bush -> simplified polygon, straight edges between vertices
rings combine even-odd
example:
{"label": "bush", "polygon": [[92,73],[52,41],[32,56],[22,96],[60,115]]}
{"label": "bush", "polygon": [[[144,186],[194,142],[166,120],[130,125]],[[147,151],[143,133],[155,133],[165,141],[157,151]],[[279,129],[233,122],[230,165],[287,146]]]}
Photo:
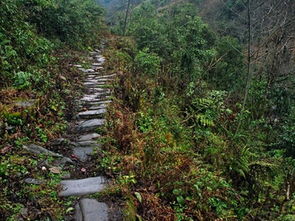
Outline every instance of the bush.
{"label": "bush", "polygon": [[160,68],[161,59],[155,53],[151,53],[150,54],[149,49],[145,48],[138,53],[135,58],[135,64],[137,71],[142,73],[145,74],[151,75],[155,75],[159,72]]}

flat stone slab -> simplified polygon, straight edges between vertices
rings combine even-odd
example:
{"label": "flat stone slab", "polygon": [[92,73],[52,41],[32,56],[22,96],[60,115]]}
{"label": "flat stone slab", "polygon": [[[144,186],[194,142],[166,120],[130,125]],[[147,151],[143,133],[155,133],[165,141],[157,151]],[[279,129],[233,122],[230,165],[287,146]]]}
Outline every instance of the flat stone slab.
{"label": "flat stone slab", "polygon": [[[102,70],[104,68],[101,66],[94,66],[94,69],[97,70]],[[102,64],[101,63],[101,65],[102,65]]]}
{"label": "flat stone slab", "polygon": [[77,147],[73,149],[73,153],[80,161],[85,162],[86,162],[88,158],[93,152],[93,147]]}
{"label": "flat stone slab", "polygon": [[101,66],[101,63],[94,63],[91,65],[96,66]]}
{"label": "flat stone slab", "polygon": [[74,143],[76,144],[76,147],[99,147],[100,145],[99,143],[94,140],[89,140],[85,141],[82,141]]}
{"label": "flat stone slab", "polygon": [[91,106],[87,109],[92,110],[106,109],[107,108],[107,104],[101,104],[99,105],[95,105]]}
{"label": "flat stone slab", "polygon": [[100,137],[102,136],[97,133],[90,133],[88,134],[87,134],[80,136],[78,140],[79,142],[83,141],[87,141],[99,138]]}
{"label": "flat stone slab", "polygon": [[27,150],[27,151],[37,155],[41,155],[43,154],[49,156],[58,157],[63,159],[61,160],[65,163],[73,163],[73,161],[67,157],[65,157],[62,155],[51,151],[46,149],[46,148],[33,144],[30,144],[26,146],[25,145],[21,146],[23,147],[23,149]]}
{"label": "flat stone slab", "polygon": [[78,124],[75,129],[77,131],[84,132],[88,132],[93,130],[105,124],[105,119],[90,119],[92,120],[83,121]]}
{"label": "flat stone slab", "polygon": [[84,86],[88,86],[87,87],[91,86],[95,86],[100,85],[100,86],[108,83],[107,82],[106,80],[101,81],[95,80],[96,81],[93,80],[91,81],[84,82]]}
{"label": "flat stone slab", "polygon": [[97,98],[102,96],[105,95],[105,94],[101,92],[96,92],[98,93],[87,95],[85,95],[82,99],[81,97],[80,101],[92,101],[97,99]]}
{"label": "flat stone slab", "polygon": [[38,179],[30,178],[26,178],[25,180],[24,178],[24,182],[28,184],[32,184],[39,185],[44,183],[44,181]]}
{"label": "flat stone slab", "polygon": [[105,58],[103,56],[99,55],[100,56],[96,56],[97,61],[100,63],[104,63],[105,62]]}
{"label": "flat stone slab", "polygon": [[87,73],[91,73],[96,72],[92,69],[87,69],[83,72]]}
{"label": "flat stone slab", "polygon": [[97,117],[102,115],[106,113],[108,111],[105,109],[100,109],[98,110],[90,110],[81,112],[77,114],[77,117],[80,118],[85,119],[89,119]]}
{"label": "flat stone slab", "polygon": [[115,77],[116,75],[117,74],[113,74],[109,75],[102,75],[97,78],[99,79],[111,79]]}
{"label": "flat stone slab", "polygon": [[85,198],[78,201],[80,202],[76,204],[75,209],[76,210],[75,215],[75,220],[78,221],[109,221],[108,210],[108,206],[104,203],[98,202],[98,201],[94,199],[89,199]]}
{"label": "flat stone slab", "polygon": [[100,177],[93,177],[84,179],[72,180],[65,180],[61,181],[62,190],[58,193],[60,197],[73,196],[81,196],[91,194],[102,191],[106,186],[106,181],[104,177],[98,176]]}
{"label": "flat stone slab", "polygon": [[100,92],[104,94],[110,94],[111,92],[112,91],[108,88],[94,87],[96,88],[88,88],[87,91],[89,93],[95,93]]}
{"label": "flat stone slab", "polygon": [[90,55],[95,55],[100,54],[96,51],[92,51],[94,52],[90,52],[89,51]]}

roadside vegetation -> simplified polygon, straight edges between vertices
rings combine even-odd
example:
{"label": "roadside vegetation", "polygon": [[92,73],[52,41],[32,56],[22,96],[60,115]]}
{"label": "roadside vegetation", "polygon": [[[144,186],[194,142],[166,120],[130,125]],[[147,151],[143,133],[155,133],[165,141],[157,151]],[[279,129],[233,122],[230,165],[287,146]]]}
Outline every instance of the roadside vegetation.
{"label": "roadside vegetation", "polygon": [[[125,214],[128,220],[279,220],[290,221],[295,219],[294,198],[295,159],[294,154],[294,85],[288,84],[294,80],[294,69],[285,66],[285,72],[277,75],[279,68],[275,69],[270,68],[269,63],[251,59],[251,68],[250,73],[247,51],[247,39],[239,39],[233,34],[216,32],[198,16],[198,10],[195,4],[179,2],[159,6],[156,1],[143,1],[132,9],[127,20],[126,36],[114,37],[106,53],[109,69],[120,76],[115,88],[116,101],[112,106],[108,130],[111,141],[106,147],[104,157],[99,164],[117,179],[115,187],[125,199]],[[120,11],[118,18],[121,18],[113,28],[114,33],[124,34],[124,12]],[[228,1],[226,7],[233,9],[221,11],[226,15],[219,22],[228,22],[236,6],[232,1]],[[284,48],[294,58],[289,41]],[[283,57],[279,52],[273,62]],[[241,16],[247,10],[240,7]],[[280,62],[280,69],[286,64]]]}
{"label": "roadside vegetation", "polygon": [[[44,145],[64,132],[67,128],[66,119],[71,117],[73,97],[78,95],[80,86],[81,75],[73,69],[71,65],[85,62],[85,56],[83,52],[98,44],[104,30],[103,21],[103,11],[93,0],[71,0],[67,1],[49,0],[1,0],[0,5],[0,135],[0,220],[61,220],[69,207],[72,203],[63,201],[57,197],[57,185],[61,177],[66,175],[58,171],[48,171],[48,167],[55,159],[46,157],[34,156],[24,150],[21,145],[32,143]],[[33,178],[43,183],[30,184],[23,182],[27,178]]]}

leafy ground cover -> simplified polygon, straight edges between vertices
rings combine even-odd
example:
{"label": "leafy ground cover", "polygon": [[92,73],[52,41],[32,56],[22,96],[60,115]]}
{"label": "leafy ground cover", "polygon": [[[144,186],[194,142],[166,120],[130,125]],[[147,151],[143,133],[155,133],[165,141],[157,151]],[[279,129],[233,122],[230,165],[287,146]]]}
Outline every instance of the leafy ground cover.
{"label": "leafy ground cover", "polygon": [[[108,128],[110,140],[105,147],[104,157],[97,163],[116,179],[112,194],[116,197],[125,199],[125,214],[128,220],[213,220],[219,219],[232,220],[249,220],[253,219],[280,220],[290,220],[294,218],[293,195],[286,196],[286,190],[294,178],[294,160],[284,154],[284,150],[269,148],[269,136],[271,128],[261,126],[263,119],[251,119],[251,110],[242,110],[238,103],[233,102],[235,96],[226,91],[213,88],[212,83],[200,78],[183,88],[182,81],[187,79],[178,78],[167,72],[162,62],[162,68],[156,60],[162,61],[156,53],[138,49],[135,41],[127,37],[119,37],[113,39],[106,54],[109,62],[107,66],[111,71],[121,74],[115,87],[116,101],[112,106]],[[243,126],[238,126],[241,120]]]}

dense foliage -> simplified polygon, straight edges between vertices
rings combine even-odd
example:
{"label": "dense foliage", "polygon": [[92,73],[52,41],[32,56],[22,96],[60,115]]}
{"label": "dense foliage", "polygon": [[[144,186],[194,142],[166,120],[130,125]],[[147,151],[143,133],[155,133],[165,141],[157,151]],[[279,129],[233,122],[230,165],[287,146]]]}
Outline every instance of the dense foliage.
{"label": "dense foliage", "polygon": [[8,86],[14,83],[15,86],[21,88],[28,87],[32,83],[38,84],[38,81],[42,80],[42,76],[46,75],[44,70],[53,59],[50,55],[53,48],[59,44],[51,42],[57,40],[76,47],[80,47],[84,45],[89,45],[95,41],[101,28],[101,21],[102,9],[92,1],[82,1],[78,0],[64,1],[47,0],[41,1],[33,0],[29,1],[17,0],[4,0],[0,2],[0,28],[0,38],[1,42],[0,47],[0,61],[1,83]]}
{"label": "dense foliage", "polygon": [[[41,168],[44,162],[51,164],[55,159],[41,156],[37,157],[23,150],[22,145],[30,143],[38,143],[43,145],[50,140],[60,135],[66,128],[66,117],[71,115],[71,104],[72,96],[78,96],[80,75],[70,66],[83,58],[80,49],[90,49],[96,44],[100,44],[100,37],[103,29],[102,18],[103,9],[91,0],[0,0],[0,163],[0,220],[61,220],[66,212],[65,205],[71,205],[57,197],[57,186],[63,174],[49,174],[42,172]],[[43,180],[49,180],[46,184],[40,185],[29,184],[24,182],[27,177]]]}
{"label": "dense foliage", "polygon": [[[114,108],[114,117],[110,129],[115,140],[108,156],[103,163],[104,167],[111,168],[118,177],[118,183],[131,191],[127,193],[127,214],[136,214],[146,220],[214,220],[218,219],[233,220],[294,220],[294,164],[294,84],[288,84],[294,76],[291,68],[285,68],[280,78],[275,75],[273,64],[283,66],[284,62],[269,64],[270,60],[260,63],[264,57],[254,60],[251,56],[250,72],[247,71],[247,38],[236,38],[236,34],[215,32],[200,18],[195,4],[169,2],[164,6],[145,1],[133,8],[128,19],[128,28],[126,34],[137,42],[123,38],[113,46],[110,67],[115,67],[125,73],[121,79],[117,94],[120,101]],[[223,10],[224,22],[234,19],[238,11],[242,17],[247,10],[243,1],[226,1],[225,7],[230,10]],[[289,41],[285,48],[289,57],[285,57],[290,63],[293,56]],[[119,21],[117,26],[112,29],[116,32],[121,33],[123,23]],[[284,55],[278,52],[276,58],[280,60]],[[267,39],[270,45],[278,39]],[[257,41],[253,41],[252,47],[256,49]],[[260,52],[268,49],[260,45]],[[271,59],[269,53],[261,53]],[[245,28],[240,34],[248,32]],[[197,1],[201,7],[203,1]],[[236,10],[233,16],[231,8]],[[245,90],[248,95],[245,100]],[[261,33],[260,38],[266,37]]]}

